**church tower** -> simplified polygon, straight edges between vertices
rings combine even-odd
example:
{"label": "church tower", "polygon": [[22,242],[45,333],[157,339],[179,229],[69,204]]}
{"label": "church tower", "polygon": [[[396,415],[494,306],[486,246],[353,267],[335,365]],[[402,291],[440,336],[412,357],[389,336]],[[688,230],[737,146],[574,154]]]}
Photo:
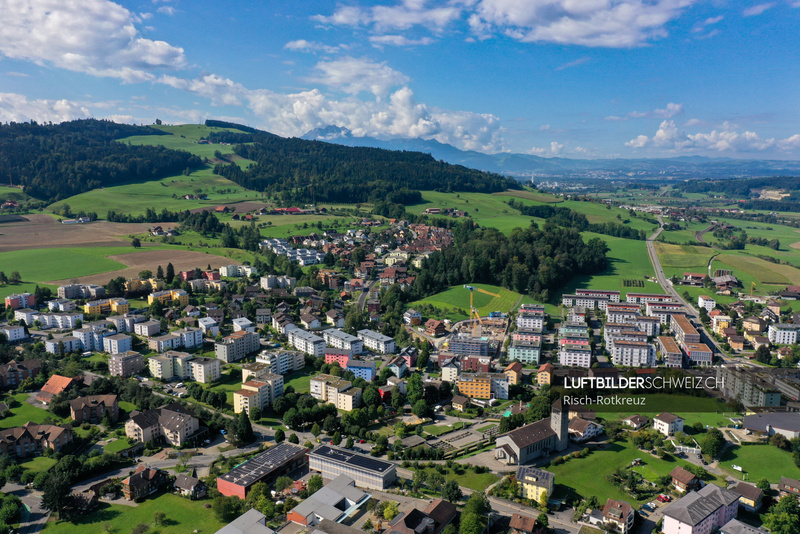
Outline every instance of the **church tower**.
{"label": "church tower", "polygon": [[569,446],[569,434],[568,429],[569,419],[569,415],[567,410],[564,406],[561,399],[559,398],[551,405],[551,412],[550,423],[552,430],[556,433],[557,437],[555,448],[558,451],[563,451]]}

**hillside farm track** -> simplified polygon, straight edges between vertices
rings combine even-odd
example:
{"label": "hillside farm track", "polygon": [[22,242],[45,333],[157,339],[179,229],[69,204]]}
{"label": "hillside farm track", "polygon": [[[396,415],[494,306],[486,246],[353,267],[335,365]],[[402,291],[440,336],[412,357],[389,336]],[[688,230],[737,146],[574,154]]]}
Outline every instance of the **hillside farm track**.
{"label": "hillside farm track", "polygon": [[[110,279],[122,276],[127,279],[136,278],[140,271],[148,269],[155,272],[159,265],[165,268],[168,263],[172,263],[176,272],[198,268],[204,269],[210,264],[213,270],[223,265],[240,264],[241,262],[225,257],[203,252],[180,250],[172,248],[162,248],[107,256],[108,259],[113,260],[128,266],[127,268],[91,275],[76,278],[78,283],[93,284],[106,284]],[[53,285],[61,285],[71,283],[73,279],[63,279],[46,282]]]}
{"label": "hillside farm track", "polygon": [[0,252],[45,248],[126,246],[131,244],[128,235],[146,233],[153,224],[143,223],[116,223],[101,221],[83,224],[63,224],[48,215],[42,214],[23,215],[17,222],[0,223]]}

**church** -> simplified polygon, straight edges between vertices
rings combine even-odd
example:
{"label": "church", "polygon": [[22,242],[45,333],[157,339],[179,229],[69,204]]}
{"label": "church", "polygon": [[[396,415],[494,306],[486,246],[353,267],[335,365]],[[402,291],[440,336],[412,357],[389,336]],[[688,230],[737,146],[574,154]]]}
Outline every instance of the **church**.
{"label": "church", "polygon": [[560,398],[552,404],[550,417],[537,421],[501,435],[496,440],[495,458],[509,465],[521,465],[552,452],[565,450],[569,444],[569,416]]}

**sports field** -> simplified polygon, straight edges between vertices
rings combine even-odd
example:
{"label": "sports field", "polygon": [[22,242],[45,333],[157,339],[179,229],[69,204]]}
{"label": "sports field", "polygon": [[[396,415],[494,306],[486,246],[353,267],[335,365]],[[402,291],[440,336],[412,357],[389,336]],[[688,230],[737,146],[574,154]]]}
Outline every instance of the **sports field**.
{"label": "sports field", "polygon": [[[462,285],[459,285],[426,298],[409,304],[410,309],[425,303],[439,308],[448,310],[444,318],[448,318],[455,321],[468,318],[470,298],[470,291]],[[496,311],[507,312],[511,311],[520,300],[520,294],[498,286],[486,284],[474,284],[474,286],[499,295],[499,297],[488,295],[475,291],[473,299],[474,304],[482,317],[488,316],[490,312]],[[461,313],[457,310],[462,310],[467,313]]]}

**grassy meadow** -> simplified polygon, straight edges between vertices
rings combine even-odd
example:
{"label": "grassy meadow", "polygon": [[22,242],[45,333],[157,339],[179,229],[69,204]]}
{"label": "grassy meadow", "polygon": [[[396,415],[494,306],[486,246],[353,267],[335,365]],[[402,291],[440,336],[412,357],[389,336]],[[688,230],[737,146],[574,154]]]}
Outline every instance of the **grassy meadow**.
{"label": "grassy meadow", "polygon": [[749,482],[754,483],[764,477],[774,484],[779,482],[781,476],[792,478],[800,478],[800,469],[795,465],[790,453],[768,444],[762,445],[750,445],[746,446],[734,445],[725,450],[720,461],[720,465],[733,476],[740,480],[743,474],[733,469],[732,465],[741,466]]}
{"label": "grassy meadow", "polygon": [[[428,304],[439,308],[451,310],[444,316],[455,321],[469,318],[465,315],[456,310],[463,310],[469,314],[470,292],[462,285],[458,285],[424,299],[410,303],[409,307],[413,308],[422,304]],[[473,298],[474,305],[478,310],[481,316],[488,316],[490,312],[496,311],[509,312],[515,309],[521,298],[520,294],[498,286],[487,284],[474,284],[474,286],[499,295],[496,297],[475,291]]]}
{"label": "grassy meadow", "polygon": [[[241,187],[227,179],[214,174],[209,167],[191,172],[190,176],[180,175],[139,183],[113,186],[93,190],[73,196],[49,206],[50,210],[57,211],[67,204],[73,212],[96,212],[103,219],[110,209],[122,214],[143,215],[149,207],[159,212],[163,209],[174,211],[180,211],[242,201],[266,202],[261,194]],[[186,200],[180,197],[184,195],[203,193],[208,194],[208,200]]]}

